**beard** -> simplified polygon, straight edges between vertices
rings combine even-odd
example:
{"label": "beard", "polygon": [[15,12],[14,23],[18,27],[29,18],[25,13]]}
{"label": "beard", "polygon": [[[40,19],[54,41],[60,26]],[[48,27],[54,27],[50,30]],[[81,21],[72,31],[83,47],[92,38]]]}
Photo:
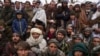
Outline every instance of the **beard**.
{"label": "beard", "polygon": [[52,51],[48,50],[48,56],[58,56],[59,52],[58,54],[58,50],[54,51]]}
{"label": "beard", "polygon": [[52,56],[57,56],[57,52],[49,52],[49,55]]}

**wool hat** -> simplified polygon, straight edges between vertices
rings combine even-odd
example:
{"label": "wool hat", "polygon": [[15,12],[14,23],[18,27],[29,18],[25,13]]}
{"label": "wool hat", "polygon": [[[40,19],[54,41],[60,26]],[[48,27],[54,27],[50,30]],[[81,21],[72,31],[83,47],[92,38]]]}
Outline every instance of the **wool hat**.
{"label": "wool hat", "polygon": [[83,40],[82,34],[75,34],[77,35],[73,35],[73,39],[79,38]]}
{"label": "wool hat", "polygon": [[56,36],[58,33],[62,33],[65,37],[66,35],[66,31],[63,29],[58,29],[56,32]]}
{"label": "wool hat", "polygon": [[38,28],[32,28],[30,32],[31,33],[36,32],[34,33],[42,34],[42,30],[41,30]]}
{"label": "wool hat", "polygon": [[86,55],[88,54],[88,50],[87,46],[83,43],[76,43],[73,47],[73,52],[78,51],[80,51],[84,53],[84,55],[88,56]]}
{"label": "wool hat", "polygon": [[16,35],[20,37],[20,34],[15,32],[15,33],[12,34],[13,36]]}
{"label": "wool hat", "polygon": [[48,45],[51,45],[49,44],[54,43],[58,48],[59,46],[58,41],[55,39],[51,39],[50,41],[49,39]]}

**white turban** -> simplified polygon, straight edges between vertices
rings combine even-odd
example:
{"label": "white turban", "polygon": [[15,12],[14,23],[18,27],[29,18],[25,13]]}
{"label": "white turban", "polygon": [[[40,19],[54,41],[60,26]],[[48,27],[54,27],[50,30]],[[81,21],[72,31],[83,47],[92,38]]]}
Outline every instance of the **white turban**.
{"label": "white turban", "polygon": [[30,32],[31,33],[36,32],[34,33],[42,34],[42,30],[41,30],[37,28],[32,28]]}

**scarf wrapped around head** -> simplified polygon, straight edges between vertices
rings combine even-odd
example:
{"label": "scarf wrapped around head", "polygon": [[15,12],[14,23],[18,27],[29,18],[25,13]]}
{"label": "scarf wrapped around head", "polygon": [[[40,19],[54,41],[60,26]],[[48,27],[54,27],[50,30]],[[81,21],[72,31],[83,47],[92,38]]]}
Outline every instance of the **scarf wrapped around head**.
{"label": "scarf wrapped around head", "polygon": [[[42,32],[43,31],[37,28],[32,28],[30,32],[30,36],[26,41],[28,42],[30,46],[34,46],[39,44],[39,42],[40,44],[43,38]],[[33,32],[40,34],[39,38],[35,39],[32,35]]]}

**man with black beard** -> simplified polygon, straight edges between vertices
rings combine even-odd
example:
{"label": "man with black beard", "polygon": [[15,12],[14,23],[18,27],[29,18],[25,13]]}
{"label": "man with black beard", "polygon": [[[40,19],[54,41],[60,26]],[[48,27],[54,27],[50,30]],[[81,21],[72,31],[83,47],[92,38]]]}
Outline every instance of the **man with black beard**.
{"label": "man with black beard", "polygon": [[86,27],[88,28],[85,28],[82,34],[83,40],[84,43],[88,46],[92,37],[93,37],[92,33],[92,29],[90,27]]}
{"label": "man with black beard", "polygon": [[42,52],[41,56],[65,56],[65,55],[62,51],[58,49],[58,41],[56,39],[52,39],[48,42],[48,46],[44,52]]}
{"label": "man with black beard", "polygon": [[17,33],[13,33],[12,36],[12,41],[7,42],[3,51],[4,51],[2,56],[15,56],[16,55],[16,51],[17,45],[21,40],[21,38],[19,34]]}
{"label": "man with black beard", "polygon": [[13,13],[14,11],[11,7],[11,0],[4,0],[4,6],[1,11],[0,18],[0,22],[2,19],[5,23],[6,28],[9,29],[6,31],[10,33],[7,34],[10,35],[6,37],[11,37],[11,28],[13,17]]}

